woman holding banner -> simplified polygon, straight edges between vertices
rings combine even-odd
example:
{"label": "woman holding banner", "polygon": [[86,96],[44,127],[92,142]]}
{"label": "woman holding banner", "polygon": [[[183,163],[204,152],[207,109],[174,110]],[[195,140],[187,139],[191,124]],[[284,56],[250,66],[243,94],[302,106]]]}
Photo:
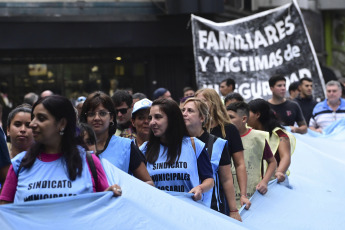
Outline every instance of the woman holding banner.
{"label": "woman holding banner", "polygon": [[208,133],[206,129],[202,126],[208,121],[209,117],[208,107],[204,102],[197,98],[190,98],[184,103],[182,111],[185,123],[189,133],[191,136],[195,136],[207,145],[206,147],[210,157],[214,175],[215,184],[214,188],[210,190],[207,198],[212,209],[225,213],[225,211],[220,209],[220,203],[225,201],[219,196],[219,190],[223,188],[230,211],[230,217],[241,221],[241,218],[238,212],[236,205],[235,192],[233,183],[233,179],[231,171],[231,162],[228,153],[227,141],[221,138],[218,138]]}
{"label": "woman holding banner", "polygon": [[245,208],[249,210],[251,203],[247,197],[247,177],[246,170],[243,153],[243,147],[240,135],[236,127],[232,124],[225,107],[216,91],[213,89],[205,88],[197,91],[195,96],[205,102],[208,106],[210,113],[210,118],[204,127],[209,130],[212,135],[222,138],[228,141],[229,153],[230,158],[233,160],[236,171],[237,178],[240,189],[241,195],[240,201],[242,205],[246,204]]}
{"label": "woman holding banner", "polygon": [[107,182],[106,177],[100,162],[95,155],[88,159],[85,150],[76,144],[76,114],[72,104],[68,99],[57,95],[42,98],[34,104],[33,109],[31,114],[32,118],[30,125],[34,136],[35,142],[27,152],[23,152],[17,155],[12,161],[0,198],[0,204],[16,202],[14,203],[28,201],[70,196],[101,191],[113,191],[115,196],[121,195],[121,188],[117,185],[109,186]]}
{"label": "woman holding banner", "polygon": [[277,163],[277,167],[275,175],[279,182],[285,181],[285,175],[287,172],[291,162],[291,156],[294,150],[295,144],[295,137],[283,128],[270,107],[268,102],[262,99],[255,99],[248,103],[250,111],[250,115],[247,123],[251,127],[255,129],[269,132],[270,135],[269,144],[276,159]]}
{"label": "woman holding banner", "polygon": [[202,199],[203,194],[207,192],[212,188],[214,184],[212,168],[208,155],[205,149],[205,144],[196,138],[190,137],[186,128],[181,111],[178,105],[175,101],[167,99],[157,99],[152,104],[149,115],[150,136],[149,141],[144,143],[140,148],[146,156],[147,162],[147,169],[157,188],[161,190],[175,192],[187,192],[195,194],[191,197],[196,201]]}

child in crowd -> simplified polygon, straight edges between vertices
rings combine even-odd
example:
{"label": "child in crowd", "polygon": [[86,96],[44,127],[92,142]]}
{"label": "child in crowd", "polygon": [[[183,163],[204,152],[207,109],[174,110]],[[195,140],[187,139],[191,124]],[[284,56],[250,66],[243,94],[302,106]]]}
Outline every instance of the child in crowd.
{"label": "child in crowd", "polygon": [[[236,102],[231,104],[227,107],[227,111],[233,124],[237,127],[241,136],[243,147],[244,145],[244,156],[247,172],[247,196],[252,196],[257,189],[261,194],[265,194],[267,191],[267,187],[268,183],[274,172],[277,166],[277,163],[273,155],[267,140],[269,139],[269,133],[264,131],[256,130],[247,127],[247,121],[249,117],[249,106],[244,102]],[[234,180],[235,184],[236,200],[239,207],[240,205],[240,200],[241,196],[238,185],[237,180]],[[265,173],[262,167],[263,159],[269,164]],[[233,176],[234,178],[236,176],[236,172],[233,166],[232,168]]]}

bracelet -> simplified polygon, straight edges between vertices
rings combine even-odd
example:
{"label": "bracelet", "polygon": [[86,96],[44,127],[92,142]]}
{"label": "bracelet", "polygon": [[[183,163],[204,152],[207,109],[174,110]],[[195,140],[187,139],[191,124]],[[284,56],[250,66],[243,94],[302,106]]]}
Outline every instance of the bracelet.
{"label": "bracelet", "polygon": [[241,198],[243,196],[247,198],[247,195],[243,194],[241,194]]}
{"label": "bracelet", "polygon": [[238,212],[238,209],[234,210],[230,210],[230,212]]}

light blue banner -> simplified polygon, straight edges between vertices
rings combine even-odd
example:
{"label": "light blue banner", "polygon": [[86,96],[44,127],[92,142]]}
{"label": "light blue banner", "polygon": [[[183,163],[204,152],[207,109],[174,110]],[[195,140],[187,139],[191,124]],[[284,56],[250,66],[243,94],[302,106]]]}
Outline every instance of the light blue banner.
{"label": "light blue banner", "polygon": [[264,195],[257,193],[251,199],[252,205],[249,211],[243,210],[241,214],[244,223],[264,229],[328,229],[344,229],[345,223],[345,201],[344,197],[345,191],[345,184],[344,180],[345,170],[345,120],[343,119],[326,128],[322,134],[309,130],[307,135],[294,134],[297,140],[295,152],[292,157],[288,187],[277,184],[275,181],[270,183],[268,193]]}
{"label": "light blue banner", "polygon": [[343,229],[345,225],[344,211],[345,203],[345,184],[344,180],[345,170],[345,119],[324,130],[324,134],[320,134],[310,131],[305,135],[295,134],[297,142],[290,169],[290,177],[283,184],[277,184],[275,180],[270,183],[268,192],[264,196],[256,192],[251,199],[252,205],[249,211],[241,210],[242,223],[209,209],[203,205],[193,201],[190,194],[168,194],[152,187],[115,168],[112,169],[111,181],[116,181],[122,188],[123,196],[116,198],[109,192],[46,200],[28,202],[20,205],[9,204],[0,206],[0,230],[14,229],[118,229],[241,229]]}

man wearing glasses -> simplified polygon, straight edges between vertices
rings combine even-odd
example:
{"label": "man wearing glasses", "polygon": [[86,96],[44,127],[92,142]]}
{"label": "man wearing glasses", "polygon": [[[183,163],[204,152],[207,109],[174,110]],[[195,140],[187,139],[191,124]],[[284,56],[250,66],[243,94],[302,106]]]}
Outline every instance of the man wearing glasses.
{"label": "man wearing glasses", "polygon": [[136,135],[132,126],[131,120],[132,106],[133,101],[132,97],[127,91],[123,90],[117,90],[112,97],[115,107],[117,125],[117,129],[115,135],[127,138],[134,139],[136,138]]}

